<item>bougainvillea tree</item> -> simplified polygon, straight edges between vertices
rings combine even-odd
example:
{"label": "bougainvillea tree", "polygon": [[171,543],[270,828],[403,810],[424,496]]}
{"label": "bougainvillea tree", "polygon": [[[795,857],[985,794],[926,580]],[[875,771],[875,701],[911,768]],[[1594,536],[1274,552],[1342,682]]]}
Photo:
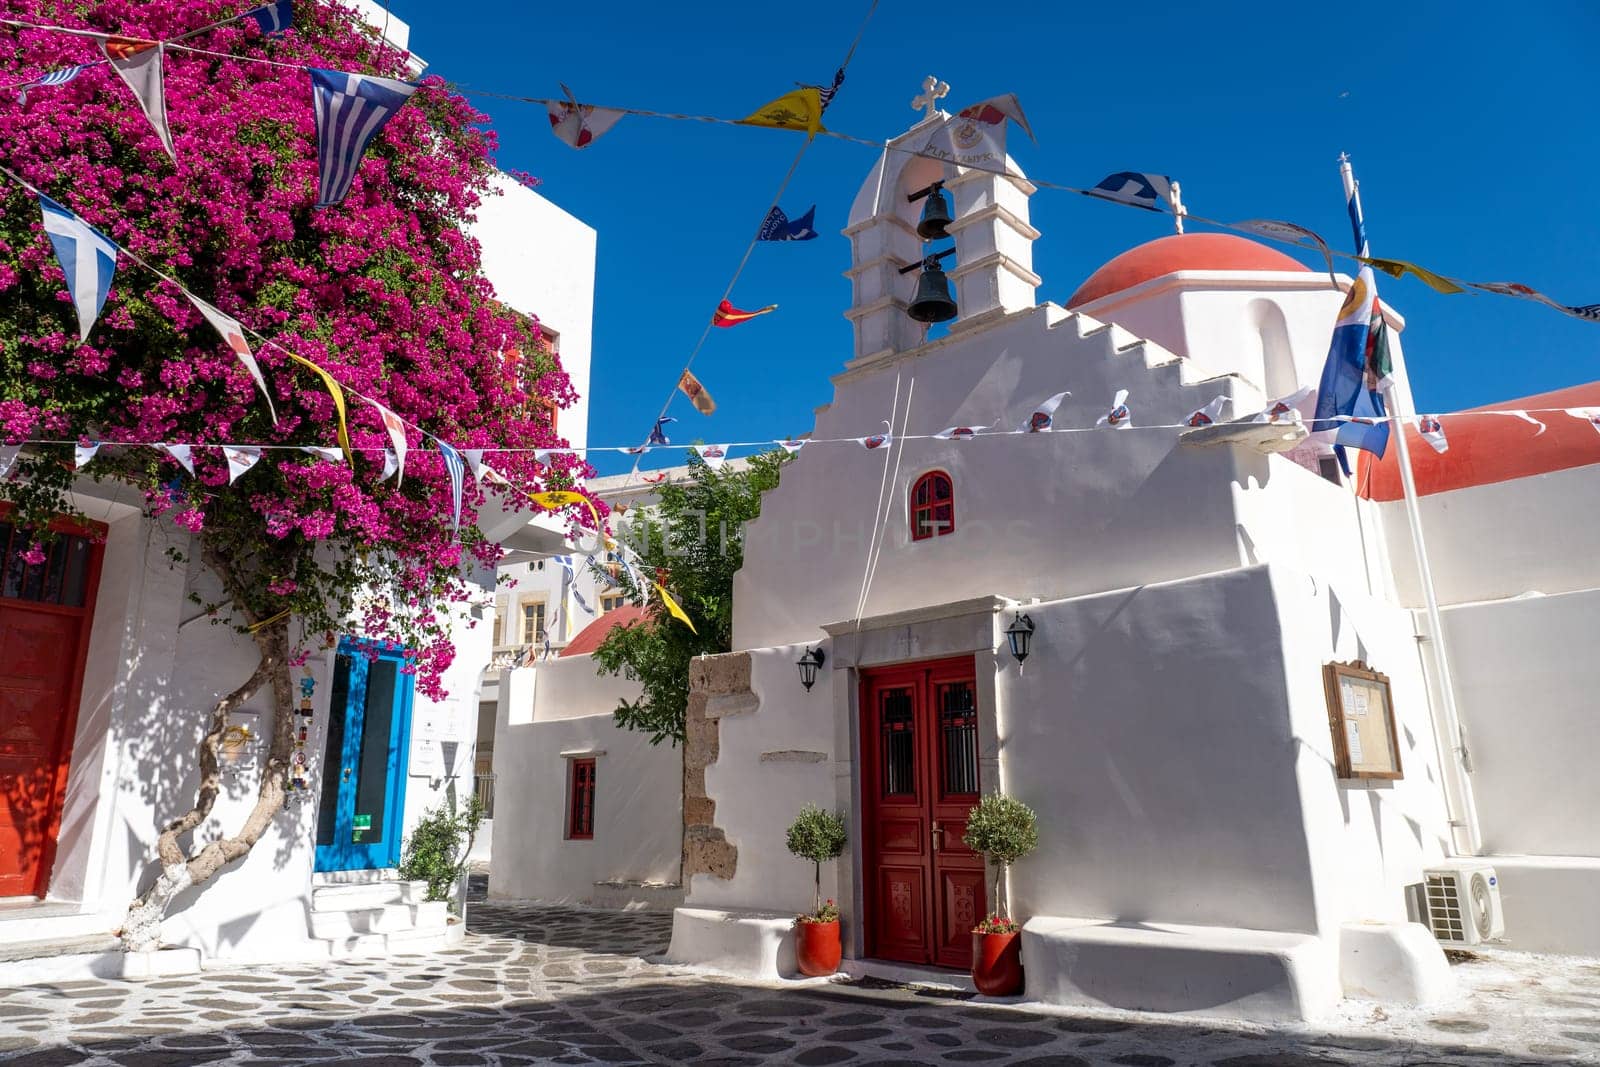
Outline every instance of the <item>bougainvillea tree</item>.
{"label": "bougainvillea tree", "polygon": [[[171,160],[125,85],[102,63],[64,84],[0,96],[0,162],[116,241],[254,330],[321,366],[347,388],[353,462],[332,461],[292,447],[272,448],[232,485],[218,444],[336,446],[335,408],[323,382],[276,347],[254,344],[277,410],[276,424],[249,374],[179,289],[123,256],[101,318],[82,344],[62,273],[41,227],[38,201],[15,182],[0,176],[0,436],[26,449],[0,490],[13,524],[46,540],[51,517],[75,513],[70,493],[76,478],[116,479],[142,489],[149,514],[187,530],[189,549],[215,576],[218,594],[199,597],[216,622],[248,635],[260,657],[254,671],[213,705],[198,756],[199,788],[192,806],[162,829],[148,887],[131,906],[123,937],[127,948],[153,947],[172,897],[248,853],[282,807],[292,742],[290,666],[337,633],[355,633],[408,650],[419,690],[436,697],[453,655],[450,606],[466,598],[465,569],[499,557],[471,525],[482,491],[469,476],[460,532],[452,530],[450,480],[427,431],[461,449],[532,449],[559,445],[549,413],[574,399],[567,377],[539,341],[537,324],[497,304],[465,227],[490,184],[494,138],[477,111],[430,76],[374,141],[343,206],[315,210],[316,138],[308,75],[294,64],[405,78],[405,58],[329,3],[296,0],[294,30],[268,39],[247,19],[188,40],[216,55],[170,50],[165,57],[166,106],[177,155]],[[161,41],[242,12],[249,0],[0,0],[0,10],[16,19]],[[271,692],[272,722],[257,797],[242,824],[195,844],[220,789],[219,750],[229,712],[261,690]],[[15,86],[56,68],[101,59],[96,40],[39,30],[0,28],[0,85]],[[569,455],[538,466],[528,451],[490,452],[485,458],[520,491],[567,487],[583,471]],[[387,440],[378,413],[355,393],[374,398],[411,423],[403,478],[382,479]],[[194,476],[150,443],[193,443]],[[72,471],[74,441],[107,442],[83,472]]]}

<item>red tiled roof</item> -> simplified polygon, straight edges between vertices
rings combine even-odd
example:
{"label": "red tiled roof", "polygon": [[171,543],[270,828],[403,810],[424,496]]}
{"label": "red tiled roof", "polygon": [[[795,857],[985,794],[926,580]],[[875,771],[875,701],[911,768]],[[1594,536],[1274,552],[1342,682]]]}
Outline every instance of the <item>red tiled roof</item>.
{"label": "red tiled roof", "polygon": [[626,604],[601,615],[579,632],[558,655],[563,657],[589,654],[595,651],[611,631],[620,626],[629,626],[647,617],[644,607],[631,604]]}

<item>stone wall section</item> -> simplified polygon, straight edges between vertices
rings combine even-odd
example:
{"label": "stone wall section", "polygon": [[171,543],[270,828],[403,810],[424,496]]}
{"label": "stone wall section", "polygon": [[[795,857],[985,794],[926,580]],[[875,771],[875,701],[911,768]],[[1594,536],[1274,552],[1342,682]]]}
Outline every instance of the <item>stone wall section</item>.
{"label": "stone wall section", "polygon": [[715,802],[707,795],[705,768],[717,760],[719,753],[719,722],[724,716],[754,712],[760,704],[751,687],[751,658],[747,651],[694,658],[689,667],[690,689],[686,711],[683,792],[684,837],[682,879],[686,886],[693,874],[704,873],[726,880],[733,879],[737,864],[737,848],[727,840],[724,831],[715,824]]}

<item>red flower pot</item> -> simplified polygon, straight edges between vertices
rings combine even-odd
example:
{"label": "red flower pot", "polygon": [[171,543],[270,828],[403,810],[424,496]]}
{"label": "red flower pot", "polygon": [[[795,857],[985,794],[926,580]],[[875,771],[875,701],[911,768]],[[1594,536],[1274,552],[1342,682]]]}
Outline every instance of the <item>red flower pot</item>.
{"label": "red flower pot", "polygon": [[795,924],[796,934],[796,953],[799,970],[803,975],[815,977],[832,975],[838,970],[842,953],[839,920],[828,922],[810,922],[800,921]]}
{"label": "red flower pot", "polygon": [[1020,951],[1020,931],[1011,933],[990,933],[974,934],[972,975],[977,991],[988,996],[1008,996],[1020,994],[1023,989],[1024,979]]}

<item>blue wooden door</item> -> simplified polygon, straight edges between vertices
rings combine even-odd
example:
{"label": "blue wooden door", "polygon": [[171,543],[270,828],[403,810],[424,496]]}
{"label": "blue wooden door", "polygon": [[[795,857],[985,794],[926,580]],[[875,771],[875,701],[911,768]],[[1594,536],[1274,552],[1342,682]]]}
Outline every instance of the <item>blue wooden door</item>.
{"label": "blue wooden door", "polygon": [[390,868],[398,865],[401,850],[405,780],[413,696],[413,676],[402,671],[405,661],[399,654],[386,652],[371,660],[350,638],[341,641],[335,660],[316,839],[315,871],[335,871]]}

